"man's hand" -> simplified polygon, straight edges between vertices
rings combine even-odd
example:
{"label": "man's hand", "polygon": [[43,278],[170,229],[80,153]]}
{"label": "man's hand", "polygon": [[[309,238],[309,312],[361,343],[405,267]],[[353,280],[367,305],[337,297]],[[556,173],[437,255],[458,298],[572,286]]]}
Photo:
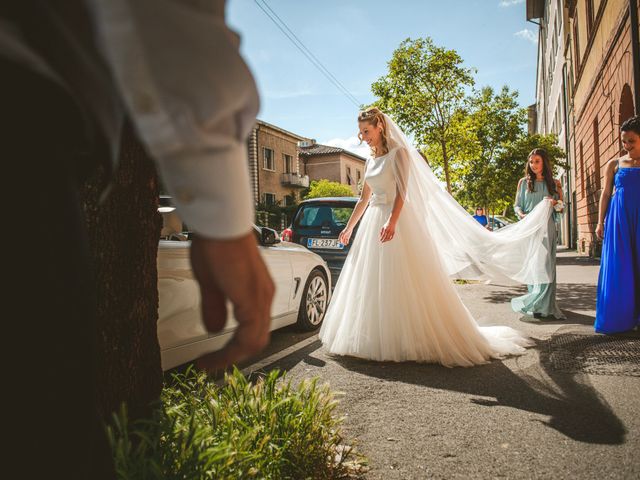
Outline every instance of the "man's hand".
{"label": "man's hand", "polygon": [[268,344],[270,332],[270,309],[275,290],[274,284],[257,248],[253,232],[240,238],[231,240],[216,240],[195,236],[191,246],[191,262],[194,275],[201,288],[203,322],[209,332],[219,332],[225,325],[227,317],[226,304],[227,299],[231,301],[238,326],[232,338],[222,350],[205,355],[196,361],[198,367],[213,372],[244,360],[260,351]]}

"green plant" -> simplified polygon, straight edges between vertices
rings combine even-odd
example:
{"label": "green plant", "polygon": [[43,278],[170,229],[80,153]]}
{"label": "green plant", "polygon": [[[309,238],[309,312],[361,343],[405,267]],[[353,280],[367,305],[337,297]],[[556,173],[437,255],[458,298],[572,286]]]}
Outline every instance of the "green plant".
{"label": "green plant", "polygon": [[311,181],[309,192],[305,195],[304,199],[327,197],[349,197],[354,196],[352,189],[348,186],[337,182],[333,182],[325,179]]}
{"label": "green plant", "polygon": [[118,479],[242,479],[247,478],[274,479],[323,479],[348,478],[360,465],[351,446],[345,446],[340,431],[341,420],[334,416],[336,401],[327,385],[319,386],[316,380],[304,381],[294,387],[280,372],[274,371],[252,383],[237,370],[225,376],[225,383],[221,388],[209,381],[206,375],[189,369],[185,374],[173,374],[171,385],[166,386],[152,419],[129,424],[125,407],[113,417],[113,422],[107,429],[114,456]]}

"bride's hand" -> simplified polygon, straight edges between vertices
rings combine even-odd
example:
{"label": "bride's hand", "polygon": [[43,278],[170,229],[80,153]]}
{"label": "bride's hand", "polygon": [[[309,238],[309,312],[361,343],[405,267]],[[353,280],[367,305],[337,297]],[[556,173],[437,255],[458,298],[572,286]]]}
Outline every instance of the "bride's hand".
{"label": "bride's hand", "polygon": [[340,232],[339,237],[339,239],[338,237],[339,242],[346,246],[347,245],[348,245],[352,234],[352,230],[348,228],[346,228]]}
{"label": "bride's hand", "polygon": [[395,225],[391,221],[387,221],[382,228],[380,232],[380,239],[382,243],[392,240],[395,234]]}

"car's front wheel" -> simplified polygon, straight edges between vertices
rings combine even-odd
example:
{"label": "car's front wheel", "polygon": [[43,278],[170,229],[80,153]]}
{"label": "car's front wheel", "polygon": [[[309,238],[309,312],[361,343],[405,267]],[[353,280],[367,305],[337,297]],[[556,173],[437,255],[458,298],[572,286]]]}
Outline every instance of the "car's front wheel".
{"label": "car's front wheel", "polygon": [[307,279],[301,300],[297,323],[298,327],[304,330],[309,331],[317,329],[321,324],[325,315],[328,303],[328,284],[324,275],[319,270],[313,270]]}

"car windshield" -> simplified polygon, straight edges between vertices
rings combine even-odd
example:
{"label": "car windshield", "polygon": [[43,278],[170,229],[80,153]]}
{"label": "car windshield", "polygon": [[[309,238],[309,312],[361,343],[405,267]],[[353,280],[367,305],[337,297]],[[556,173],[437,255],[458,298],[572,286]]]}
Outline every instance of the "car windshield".
{"label": "car windshield", "polygon": [[330,205],[312,205],[304,205],[298,212],[293,223],[294,227],[303,228],[321,227],[325,226],[334,227],[344,227],[351,215],[354,207],[337,204],[336,206]]}

